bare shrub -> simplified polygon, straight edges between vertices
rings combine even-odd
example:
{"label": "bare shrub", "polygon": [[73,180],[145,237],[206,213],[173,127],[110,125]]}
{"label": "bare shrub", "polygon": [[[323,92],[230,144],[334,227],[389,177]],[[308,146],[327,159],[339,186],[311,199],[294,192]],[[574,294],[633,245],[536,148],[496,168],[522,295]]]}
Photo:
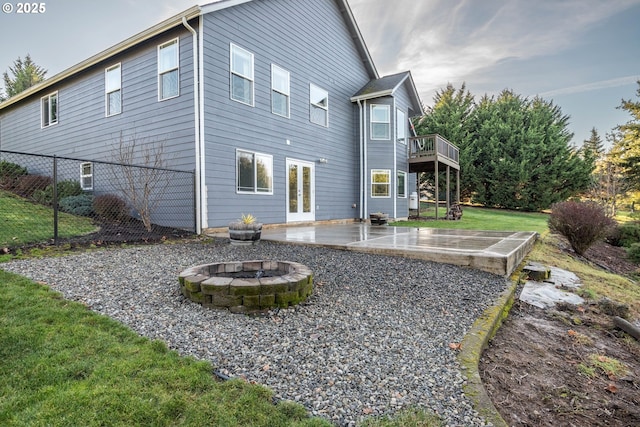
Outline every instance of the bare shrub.
{"label": "bare shrub", "polygon": [[95,197],[93,201],[93,209],[97,215],[106,219],[114,221],[125,219],[128,215],[128,210],[127,203],[121,198],[112,194],[106,194]]}
{"label": "bare shrub", "polygon": [[15,187],[18,180],[21,176],[27,175],[27,170],[26,168],[15,163],[10,162],[3,160],[0,163],[0,189],[13,190]]}
{"label": "bare shrub", "polygon": [[116,189],[120,191],[133,210],[137,212],[146,230],[151,232],[152,228],[151,217],[164,197],[173,175],[170,171],[166,170],[167,162],[164,146],[164,142],[151,138],[138,137],[135,133],[126,138],[121,131],[113,156],[115,162],[124,165],[136,165],[136,167],[116,166],[111,166],[112,181]]}
{"label": "bare shrub", "polygon": [[24,175],[19,178],[15,187],[15,192],[20,195],[26,197],[32,197],[36,191],[44,191],[47,187],[53,183],[53,179],[49,176],[37,175]]}
{"label": "bare shrub", "polygon": [[563,235],[568,241],[574,251],[579,255],[583,255],[586,250],[599,240],[604,238],[607,234],[616,224],[614,220],[606,216],[604,209],[595,202],[584,202],[568,201],[554,204],[552,210],[548,223],[551,231]]}

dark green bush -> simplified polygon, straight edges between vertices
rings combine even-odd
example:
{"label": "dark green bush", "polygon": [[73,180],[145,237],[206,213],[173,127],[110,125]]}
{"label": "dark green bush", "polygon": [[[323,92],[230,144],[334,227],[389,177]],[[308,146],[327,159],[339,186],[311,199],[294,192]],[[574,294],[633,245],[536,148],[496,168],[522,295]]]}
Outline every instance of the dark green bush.
{"label": "dark green bush", "polygon": [[52,178],[48,176],[36,175],[25,175],[18,178],[17,183],[15,187],[15,192],[20,195],[26,197],[31,197],[39,190],[45,190],[47,186],[52,185]]}
{"label": "dark green bush", "polygon": [[604,238],[616,224],[614,220],[606,216],[603,208],[595,202],[584,202],[568,201],[555,204],[552,207],[552,212],[548,221],[550,230],[564,236],[568,241],[574,251],[579,255],[583,255],[585,251],[597,241]]}
{"label": "dark green bush", "polygon": [[629,258],[633,263],[640,264],[640,243],[634,243],[630,245],[631,246],[627,249],[627,253]]}
{"label": "dark green bush", "polygon": [[125,201],[121,198],[112,194],[99,195],[94,199],[93,206],[94,210],[97,215],[109,220],[113,220],[115,221],[124,219],[129,216],[129,210]]}
{"label": "dark green bush", "polygon": [[619,246],[629,247],[635,243],[640,243],[640,222],[629,222],[627,223],[621,224],[618,228],[620,235],[619,240],[620,244]]}
{"label": "dark green bush", "polygon": [[[83,191],[79,182],[74,180],[64,180],[57,183],[57,199],[60,201],[65,198],[72,196],[82,195]],[[44,189],[34,192],[33,197],[37,202],[46,205],[52,205],[53,201],[53,183]]]}
{"label": "dark green bush", "polygon": [[61,210],[68,213],[75,215],[84,216],[90,216],[94,214],[93,204],[94,200],[94,196],[87,194],[76,195],[68,196],[60,200],[59,205]]}
{"label": "dark green bush", "polygon": [[17,183],[19,177],[27,175],[27,169],[17,164],[3,160],[0,163],[0,189],[4,189],[10,191],[14,189]]}

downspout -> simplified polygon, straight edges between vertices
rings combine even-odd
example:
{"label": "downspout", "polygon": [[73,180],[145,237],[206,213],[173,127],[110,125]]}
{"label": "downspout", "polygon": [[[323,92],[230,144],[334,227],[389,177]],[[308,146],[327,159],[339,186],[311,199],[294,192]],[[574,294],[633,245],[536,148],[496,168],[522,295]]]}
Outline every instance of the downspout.
{"label": "downspout", "polygon": [[364,206],[364,214],[363,218],[367,219],[368,215],[368,197],[367,186],[368,178],[367,180],[368,169],[368,155],[367,132],[367,128],[368,128],[366,120],[367,114],[367,100],[364,101],[363,128],[364,154],[364,183],[364,190],[363,194]]}
{"label": "downspout", "polygon": [[394,124],[392,133],[393,159],[393,178],[392,180],[394,188],[391,192],[393,199],[393,219],[397,218],[397,210],[398,196],[397,191],[398,185],[397,180],[398,178],[397,169],[397,121],[396,100],[394,96],[392,106],[392,112],[391,116],[395,118],[393,121]]}
{"label": "downspout", "polygon": [[364,193],[365,195],[364,183],[364,143],[364,118],[363,107],[360,99],[358,99],[359,113],[360,117],[360,121],[359,125],[360,129],[359,147],[360,149],[360,176],[359,207],[360,211],[359,218],[361,221],[364,217],[363,213]]}
{"label": "downspout", "polygon": [[200,103],[199,80],[199,74],[198,35],[196,30],[188,24],[186,17],[182,16],[182,23],[185,28],[190,31],[192,35],[193,55],[193,59],[194,113],[195,148],[196,166],[196,184],[195,193],[201,197],[195,197],[196,221],[196,230],[197,234],[201,234],[202,230],[202,210],[201,185],[201,174],[202,176],[201,161],[202,154],[201,147],[200,118]]}

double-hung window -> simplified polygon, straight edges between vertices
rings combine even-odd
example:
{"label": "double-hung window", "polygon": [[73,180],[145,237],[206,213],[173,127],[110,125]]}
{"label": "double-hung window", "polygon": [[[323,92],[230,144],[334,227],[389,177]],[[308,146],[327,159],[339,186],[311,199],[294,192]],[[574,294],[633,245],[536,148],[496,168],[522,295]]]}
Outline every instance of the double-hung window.
{"label": "double-hung window", "polygon": [[55,92],[41,98],[41,125],[43,128],[58,123],[58,94],[59,93]]}
{"label": "double-hung window", "polygon": [[397,108],[396,121],[396,137],[398,142],[407,143],[406,139],[407,121],[405,112]]}
{"label": "double-hung window", "polygon": [[93,166],[91,162],[87,162],[80,165],[80,181],[82,190],[93,190]]}
{"label": "double-hung window", "polygon": [[390,178],[391,174],[390,170],[374,169],[371,172],[371,197],[390,197]]}
{"label": "double-hung window", "polygon": [[230,99],[252,106],[254,105],[254,55],[250,52],[231,43],[230,48]]}
{"label": "double-hung window", "polygon": [[400,198],[406,198],[407,196],[407,173],[403,171],[398,171],[397,174],[397,197]]}
{"label": "double-hung window", "polygon": [[121,81],[121,65],[117,64],[105,70],[105,94],[106,116],[110,116],[120,114],[122,110]]}
{"label": "double-hung window", "polygon": [[237,176],[237,193],[263,194],[273,194],[273,157],[270,155],[241,150],[236,150]]}
{"label": "double-hung window", "polygon": [[328,92],[310,83],[310,121],[315,124],[328,127],[328,117],[329,107]]}
{"label": "double-hung window", "polygon": [[272,63],[272,113],[278,115],[289,118],[290,114],[290,73],[282,68]]}
{"label": "double-hung window", "polygon": [[373,104],[371,107],[371,139],[376,140],[390,140],[390,105],[377,105]]}
{"label": "double-hung window", "polygon": [[159,100],[163,100],[179,96],[179,39],[175,39],[158,46],[158,78]]}

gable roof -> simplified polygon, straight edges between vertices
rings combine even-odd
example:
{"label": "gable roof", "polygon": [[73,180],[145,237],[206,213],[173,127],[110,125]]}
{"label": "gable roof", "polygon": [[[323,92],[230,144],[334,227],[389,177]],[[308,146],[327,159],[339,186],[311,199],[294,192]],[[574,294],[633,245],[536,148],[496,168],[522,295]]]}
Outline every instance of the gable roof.
{"label": "gable roof", "polygon": [[354,102],[378,98],[386,96],[392,96],[402,85],[406,85],[409,96],[413,105],[413,109],[417,115],[424,115],[423,107],[416,88],[410,71],[407,71],[370,80],[364,87],[351,97],[351,101]]}
{"label": "gable roof", "polygon": [[[196,5],[141,32],[79,63],[12,97],[5,101],[0,103],[0,110],[16,103],[61,81],[85,70],[122,52],[166,31],[181,25],[185,22],[200,16],[255,0],[219,0],[202,6]],[[364,65],[368,73],[373,80],[379,76],[347,0],[334,0],[342,15]]]}

